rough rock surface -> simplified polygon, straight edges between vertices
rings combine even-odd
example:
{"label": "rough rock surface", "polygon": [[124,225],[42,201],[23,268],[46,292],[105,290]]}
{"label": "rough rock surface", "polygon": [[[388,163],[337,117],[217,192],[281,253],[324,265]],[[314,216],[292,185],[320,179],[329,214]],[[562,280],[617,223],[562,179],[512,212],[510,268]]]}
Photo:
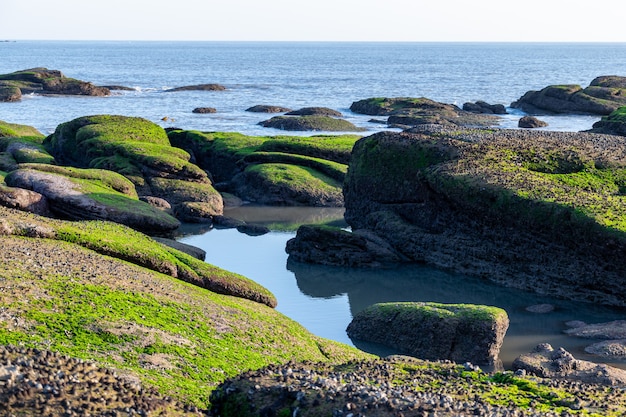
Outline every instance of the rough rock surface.
{"label": "rough rock surface", "polygon": [[246,109],[246,111],[250,112],[263,113],[284,113],[292,111],[292,109],[280,106],[268,105],[256,105]]}
{"label": "rough rock surface", "polygon": [[618,385],[626,385],[626,370],[616,368],[603,364],[598,364],[586,361],[575,359],[571,354],[562,348],[555,349],[549,344],[545,343],[537,346],[531,353],[522,355],[513,362],[513,368],[523,370],[528,373],[544,378],[556,378],[582,382],[592,384],[597,384],[613,386]]}
{"label": "rough rock surface", "polygon": [[548,126],[548,123],[537,118],[533,116],[525,116],[521,118],[520,118],[518,122],[518,127],[523,128],[528,128],[528,129],[544,127]]}
{"label": "rough rock surface", "polygon": [[530,114],[562,113],[607,115],[618,108],[626,104],[626,77],[614,76],[601,76],[596,78],[584,89],[578,85],[553,85],[546,87],[539,91],[529,91],[516,101],[512,103],[511,107],[521,109]]}
{"label": "rough rock surface", "polygon": [[268,120],[258,123],[264,127],[273,128],[290,131],[320,131],[343,132],[356,132],[365,131],[366,129],[358,127],[346,120],[338,119],[328,116],[311,115],[313,116],[276,116]]}
{"label": "rough rock surface", "polygon": [[356,314],[346,330],[350,338],[382,344],[398,350],[398,352],[422,359],[435,360],[450,360],[458,363],[469,362],[481,365],[491,365],[497,362],[500,349],[509,324],[508,316],[504,310],[494,307],[416,302],[390,303],[375,304]]}
{"label": "rough rock surface", "polygon": [[148,204],[112,190],[106,190],[107,195],[112,196],[104,200],[83,189],[81,184],[64,175],[48,172],[43,172],[32,169],[19,169],[10,173],[5,180],[8,185],[36,192],[46,197],[51,212],[62,218],[78,220],[108,220],[125,225],[150,234],[168,233],[181,225],[177,220],[160,210],[154,208]]}
{"label": "rough rock surface", "polygon": [[298,228],[296,236],[288,241],[286,245],[286,251],[292,259],[301,262],[338,266],[357,267],[368,267],[377,268],[395,265],[406,259],[381,239],[370,233],[357,232],[353,233],[338,228],[310,225],[303,225]]}
{"label": "rough rock surface", "polygon": [[589,132],[626,136],[626,107],[620,107],[607,116],[603,116],[601,120],[593,124],[592,128]]}
{"label": "rough rock surface", "polygon": [[4,101],[16,101],[20,99],[21,95],[33,93],[40,94],[77,95],[102,96],[106,96],[110,95],[110,89],[103,87],[98,87],[89,82],[86,82],[67,77],[58,70],[50,70],[46,68],[33,68],[6,74],[0,75],[0,101],[4,95]]}
{"label": "rough rock surface", "polygon": [[159,237],[153,237],[154,240],[165,245],[178,250],[192,256],[197,259],[204,261],[206,257],[206,252],[202,249],[195,246],[186,244],[172,239]]}
{"label": "rough rock surface", "polygon": [[489,114],[479,114],[461,109],[454,105],[437,102],[423,97],[421,98],[369,98],[352,103],[350,110],[357,113],[375,116],[389,116],[387,122],[392,127],[409,128],[413,126],[427,125],[464,126],[472,127],[481,126],[496,126],[499,122],[499,117]]}
{"label": "rough rock surface", "polygon": [[501,104],[490,104],[484,101],[477,101],[474,103],[468,102],[463,104],[463,110],[475,113],[494,114],[507,114],[505,106]]}
{"label": "rough rock surface", "polygon": [[306,107],[294,111],[290,111],[285,115],[292,116],[309,116],[313,115],[320,116],[343,117],[342,113],[333,109],[328,108],[324,107]]}
{"label": "rough rock surface", "polygon": [[9,208],[14,208],[22,211],[26,211],[45,216],[50,215],[49,205],[46,198],[40,193],[21,188],[10,187],[0,184],[0,205]]}
{"label": "rough rock surface", "polygon": [[566,334],[573,336],[585,338],[602,339],[626,339],[626,320],[617,320],[609,322],[603,323],[589,324],[578,322],[575,327],[565,330]]}
{"label": "rough rock surface", "polygon": [[[622,219],[623,199],[619,182],[600,180],[620,176],[626,163],[626,140],[618,136],[524,130],[500,130],[494,131],[437,129],[418,132],[384,132],[361,139],[354,146],[349,170],[344,185],[345,217],[353,230],[371,230],[391,244],[393,248],[411,260],[480,277],[509,286],[571,299],[621,306],[625,305],[626,261],[622,254],[626,247],[626,237],[621,229],[609,229],[604,225]],[[607,185],[589,188],[579,173],[590,175]],[[588,215],[579,217],[580,207],[586,207]],[[597,210],[599,201],[605,201],[607,206]],[[605,213],[615,213],[615,218],[606,218]]]}

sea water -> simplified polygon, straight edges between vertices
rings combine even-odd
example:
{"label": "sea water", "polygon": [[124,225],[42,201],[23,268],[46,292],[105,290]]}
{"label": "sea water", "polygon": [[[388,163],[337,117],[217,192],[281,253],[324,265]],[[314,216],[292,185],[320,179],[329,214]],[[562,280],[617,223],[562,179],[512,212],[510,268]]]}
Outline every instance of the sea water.
{"label": "sea water", "polygon": [[[102,85],[123,85],[132,91],[114,91],[110,97],[66,97],[27,95],[19,103],[0,103],[0,120],[34,126],[46,135],[52,133],[58,124],[86,115],[113,114],[144,117],[162,126],[207,131],[235,131],[252,135],[276,135],[288,133],[257,125],[272,115],[246,112],[247,108],[260,103],[294,108],[321,106],[340,110],[347,119],[373,133],[386,127],[369,122],[371,117],[350,113],[351,102],[371,97],[424,97],[455,105],[482,100],[507,106],[529,90],[537,90],[551,84],[588,84],[599,75],[626,75],[626,44],[371,43],[157,42],[92,42],[20,41],[0,43],[0,74],[39,66],[63,71],[64,75]],[[277,295],[279,310],[320,336],[374,350],[348,338],[344,330],[354,314],[373,303],[387,301],[420,301],[461,302],[496,305],[506,309],[512,321],[500,357],[508,365],[516,355],[528,351],[538,343],[548,342],[572,351],[577,357],[605,361],[585,354],[582,347],[590,342],[563,335],[568,320],[599,322],[623,318],[624,311],[552,299],[496,286],[482,281],[421,266],[411,266],[382,271],[322,267],[288,262],[284,247],[295,232],[283,232],[287,224],[313,222],[323,218],[341,220],[341,212],[333,209],[247,209],[230,213],[237,218],[271,225],[273,233],[255,238],[234,231],[193,228],[180,240],[206,249],[208,262],[256,280]],[[589,129],[599,116],[542,116],[552,130],[577,131]],[[226,91],[199,91],[167,92],[169,88],[206,83],[224,84]],[[509,108],[511,114],[501,117],[501,128],[515,128],[521,112]],[[554,304],[554,312],[540,315],[526,311],[527,306],[543,303]],[[193,114],[195,107],[215,107],[216,114]],[[308,131],[288,134],[311,135]]]}

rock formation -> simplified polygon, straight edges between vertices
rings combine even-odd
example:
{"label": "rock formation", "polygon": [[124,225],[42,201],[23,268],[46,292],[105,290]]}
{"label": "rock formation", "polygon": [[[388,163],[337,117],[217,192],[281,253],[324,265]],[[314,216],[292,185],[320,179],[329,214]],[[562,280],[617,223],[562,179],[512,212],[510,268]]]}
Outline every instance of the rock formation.
{"label": "rock formation", "polygon": [[334,118],[334,117],[322,115],[311,115],[307,116],[276,116],[268,120],[260,122],[260,126],[290,131],[319,131],[342,132],[356,132],[365,131],[366,129],[358,127],[346,120]]}
{"label": "rock formation", "polygon": [[263,113],[284,113],[292,111],[290,110],[292,109],[280,106],[268,105],[256,105],[246,109],[246,111],[250,112]]}
{"label": "rock formation", "polygon": [[425,130],[399,133],[383,132],[359,140],[354,146],[350,167],[344,184],[345,218],[354,230],[369,229],[390,243],[393,248],[414,262],[422,262],[446,269],[481,277],[509,286],[577,300],[624,306],[626,302],[623,288],[626,284],[626,236],[624,194],[626,187],[626,139],[617,136],[541,131],[515,130],[484,131],[451,129]]}
{"label": "rock formation", "polygon": [[352,338],[386,345],[395,349],[402,353],[422,359],[435,360],[449,360],[460,363],[467,362],[482,365],[491,365],[497,362],[499,351],[509,324],[508,316],[504,310],[495,307],[431,303],[407,303],[385,303],[372,305],[356,315],[347,328],[348,335]]}
{"label": "rock formation", "polygon": [[601,120],[593,124],[592,128],[589,132],[626,136],[626,106],[617,109],[607,116],[603,116]]}
{"label": "rock formation", "polygon": [[75,95],[104,96],[110,95],[110,90],[105,87],[98,87],[89,82],[86,82],[67,77],[58,70],[49,70],[46,68],[33,68],[6,74],[0,75],[0,101],[19,101],[22,95],[31,93],[42,94]]}
{"label": "rock formation", "polygon": [[505,106],[501,104],[490,104],[484,101],[479,100],[474,103],[468,102],[463,104],[462,109],[473,113],[492,114],[507,114]]}
{"label": "rock formation", "polygon": [[328,108],[324,107],[306,107],[294,111],[290,111],[285,115],[292,116],[322,116],[339,117],[343,117],[342,113],[333,109]]}
{"label": "rock formation", "polygon": [[533,116],[524,116],[518,120],[518,127],[530,129],[544,127],[548,126],[548,123],[537,118]]}
{"label": "rock formation", "polygon": [[583,89],[581,86],[572,84],[548,86],[539,91],[529,91],[516,101],[512,103],[511,107],[520,109],[530,114],[548,114],[553,113],[562,114],[566,113],[575,114],[590,114],[607,115],[618,108],[626,104],[626,77],[614,76],[601,76],[594,79],[589,86]]}
{"label": "rock formation", "polygon": [[165,91],[167,92],[193,91],[223,91],[227,88],[219,84],[199,84],[197,85],[192,85],[172,88]]}

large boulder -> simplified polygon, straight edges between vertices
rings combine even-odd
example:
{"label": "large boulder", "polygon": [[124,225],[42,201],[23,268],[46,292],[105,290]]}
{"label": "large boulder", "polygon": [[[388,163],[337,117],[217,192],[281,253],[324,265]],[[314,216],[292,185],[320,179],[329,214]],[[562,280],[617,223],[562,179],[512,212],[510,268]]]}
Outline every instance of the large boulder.
{"label": "large boulder", "polygon": [[19,209],[18,210],[31,212],[40,215],[46,216],[50,214],[48,203],[46,198],[40,193],[21,188],[11,187],[0,184],[0,205],[9,208]]}
{"label": "large boulder", "polygon": [[172,146],[164,129],[149,121],[141,118],[109,115],[98,115],[82,117],[59,125],[53,134],[46,138],[44,145],[60,164],[70,165],[85,168],[94,168],[110,170],[123,175],[133,182],[139,195],[143,197],[151,196],[165,199],[176,211],[176,206],[188,202],[198,202],[211,203],[216,214],[222,214],[223,203],[220,195],[213,187],[207,173],[196,165],[190,162],[191,156],[186,151]]}
{"label": "large boulder", "polygon": [[346,330],[350,338],[386,345],[402,353],[422,359],[435,360],[449,360],[460,363],[469,362],[480,365],[491,365],[497,362],[500,349],[509,324],[508,315],[504,310],[494,307],[471,305],[445,304],[417,302],[387,303],[375,304],[356,314]]}
{"label": "large boulder", "polygon": [[303,225],[298,228],[296,236],[288,241],[286,245],[286,251],[291,259],[301,262],[338,266],[357,267],[369,267],[376,268],[395,265],[405,260],[402,256],[383,240],[370,233],[363,233],[363,231],[352,233],[342,229],[327,226]]}
{"label": "large boulder", "polygon": [[425,98],[411,98],[402,97],[398,98],[371,98],[357,101],[352,103],[350,110],[356,113],[375,116],[389,116],[387,122],[391,127],[409,128],[413,126],[428,125],[432,124],[454,126],[496,126],[499,122],[499,118],[491,114],[480,114],[476,112],[463,110],[454,105],[442,103]]}
{"label": "large boulder", "polygon": [[354,146],[349,170],[344,183],[345,217],[353,231],[363,229],[370,230],[390,243],[394,249],[413,261],[483,278],[508,286],[565,298],[604,304],[626,306],[626,257],[626,206],[623,201],[626,190],[626,139],[619,136],[524,130],[481,130],[438,129],[410,132],[382,132],[359,140]]}
{"label": "large boulder", "polygon": [[105,87],[98,87],[89,82],[82,81],[67,77],[58,70],[49,70],[46,68],[33,68],[6,74],[0,75],[0,101],[16,101],[20,99],[22,94],[26,94],[35,93],[39,94],[72,95],[105,96],[110,95],[110,90]]}
{"label": "large boulder", "polygon": [[484,101],[479,100],[473,103],[469,102],[464,103],[462,109],[473,113],[496,114],[507,114],[505,106],[501,104],[490,104]]}
{"label": "large boulder", "polygon": [[531,114],[569,113],[578,114],[590,114],[607,115],[622,106],[626,105],[626,77],[614,76],[601,76],[594,79],[589,86],[583,89],[580,85],[570,84],[548,86],[539,91],[529,91],[516,101],[512,103],[511,107],[520,109]]}
{"label": "large boulder", "polygon": [[577,360],[571,353],[562,348],[555,349],[549,344],[546,343],[538,345],[531,353],[520,355],[513,363],[514,370],[522,370],[530,374],[544,378],[559,379],[563,379],[590,384],[596,384],[612,386],[626,384],[626,370],[616,368],[603,364],[599,364],[581,360]]}
{"label": "large boulder", "polygon": [[518,127],[530,129],[544,127],[548,126],[548,123],[537,118],[536,117],[527,115],[519,119],[518,123]]}
{"label": "large boulder", "polygon": [[60,217],[75,220],[108,220],[128,226],[148,234],[165,234],[181,226],[177,220],[165,213],[138,199],[133,184],[121,175],[109,171],[56,167],[49,165],[29,164],[8,174],[5,180],[7,185],[33,191],[45,197],[51,212]]}

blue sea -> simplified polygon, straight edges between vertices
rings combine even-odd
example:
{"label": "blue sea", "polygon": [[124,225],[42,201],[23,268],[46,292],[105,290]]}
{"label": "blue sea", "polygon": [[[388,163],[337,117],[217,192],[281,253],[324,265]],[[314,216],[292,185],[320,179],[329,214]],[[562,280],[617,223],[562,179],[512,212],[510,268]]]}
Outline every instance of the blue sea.
{"label": "blue sea", "polygon": [[[39,66],[61,70],[66,76],[92,82],[97,85],[121,85],[133,88],[130,92],[117,92],[107,98],[28,96],[22,102],[0,105],[0,120],[34,126],[44,133],[51,133],[58,124],[88,114],[117,114],[143,117],[165,126],[210,131],[236,131],[249,134],[275,135],[283,132],[261,127],[257,124],[269,115],[246,112],[247,108],[257,104],[279,105],[294,108],[320,106],[338,109],[352,122],[373,132],[382,128],[369,122],[370,117],[353,114],[348,110],[352,102],[369,97],[424,97],[461,106],[464,102],[482,100],[507,106],[529,90],[537,90],[551,84],[579,84],[585,87],[598,75],[626,75],[626,44],[382,43],[146,42],[99,42],[19,41],[0,43],[0,74]],[[549,129],[578,131],[589,128],[598,117],[579,116],[545,117],[550,124]],[[222,83],[228,90],[219,92],[165,92],[168,88],[205,83]],[[515,113],[502,119],[501,127],[515,127],[521,113]],[[200,115],[191,113],[195,107],[215,107],[218,113]]]}
{"label": "blue sea", "polygon": [[[379,43],[84,42],[0,41],[0,74],[39,66],[63,71],[64,75],[102,85],[124,85],[133,91],[115,91],[111,97],[59,97],[28,95],[19,103],[0,103],[0,120],[34,126],[45,134],[52,133],[57,125],[83,115],[114,114],[143,117],[163,126],[208,131],[233,131],[256,135],[278,135],[287,133],[257,125],[271,115],[246,112],[247,108],[260,103],[294,108],[321,106],[340,110],[347,119],[373,133],[386,127],[369,122],[371,117],[350,113],[351,102],[370,97],[423,97],[458,105],[479,100],[508,105],[529,90],[537,90],[552,84],[577,84],[586,86],[599,75],[626,75],[626,44]],[[372,303],[390,301],[429,301],[496,305],[507,310],[511,322],[500,356],[505,366],[543,341],[567,348],[578,358],[606,362],[603,358],[585,354],[584,347],[592,342],[563,335],[567,321],[582,320],[591,323],[623,319],[625,311],[559,300],[500,287],[482,281],[421,266],[412,266],[383,271],[331,268],[290,263],[284,250],[286,241],[295,235],[280,226],[266,236],[250,237],[229,229],[189,228],[179,239],[207,250],[207,262],[244,275],[264,285],[278,297],[278,309],[316,334],[375,352],[379,349],[350,340],[344,332],[353,315]],[[241,207],[225,214],[274,228],[282,223],[342,220],[341,209]],[[578,131],[590,128],[598,116],[542,116],[552,130]],[[228,88],[224,91],[206,92],[201,91],[165,92],[172,87],[218,82]],[[522,113],[512,110],[500,120],[502,128],[515,128]],[[540,315],[526,311],[527,306],[547,303],[554,305],[555,311]],[[193,114],[195,107],[216,107],[216,114]],[[617,360],[614,364],[626,368],[626,362]],[[310,135],[304,132],[288,134]]]}

